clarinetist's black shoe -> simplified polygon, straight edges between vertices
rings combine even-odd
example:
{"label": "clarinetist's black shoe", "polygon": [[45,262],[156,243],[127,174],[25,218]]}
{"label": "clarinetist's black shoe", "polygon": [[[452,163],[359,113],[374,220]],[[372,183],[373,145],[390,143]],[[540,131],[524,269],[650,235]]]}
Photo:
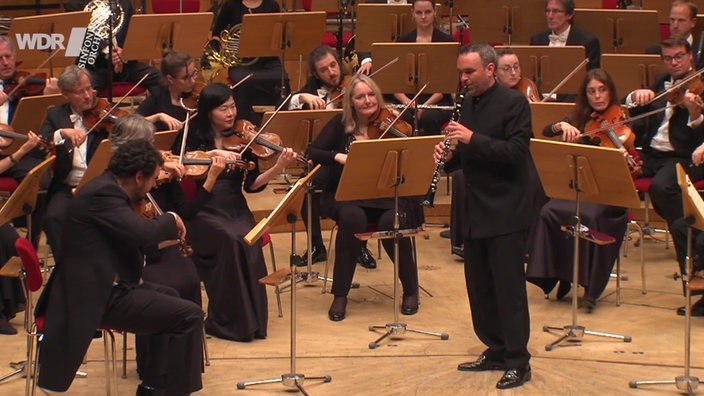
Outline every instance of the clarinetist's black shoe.
{"label": "clarinetist's black shoe", "polygon": [[151,387],[141,384],[139,384],[136,391],[136,396],[165,396],[166,394],[165,390],[160,388],[155,388]]}
{"label": "clarinetist's black shoe", "polygon": [[526,382],[530,381],[532,376],[530,364],[520,368],[516,368],[508,369],[497,383],[495,388],[502,389],[507,389],[517,387],[522,385]]}
{"label": "clarinetist's black shoe", "polygon": [[505,363],[493,360],[483,354],[475,361],[462,363],[458,365],[457,369],[460,371],[473,371],[506,370]]}
{"label": "clarinetist's black shoe", "polygon": [[358,260],[361,266],[368,269],[376,269],[377,265],[375,260],[372,254],[366,246],[362,246]]}
{"label": "clarinetist's black shoe", "polygon": [[[313,244],[312,251],[312,263],[314,264],[320,262],[326,261],[327,257],[327,253],[325,247],[320,247]],[[300,263],[297,265],[303,267],[308,265],[308,258],[307,251],[302,254]]]}

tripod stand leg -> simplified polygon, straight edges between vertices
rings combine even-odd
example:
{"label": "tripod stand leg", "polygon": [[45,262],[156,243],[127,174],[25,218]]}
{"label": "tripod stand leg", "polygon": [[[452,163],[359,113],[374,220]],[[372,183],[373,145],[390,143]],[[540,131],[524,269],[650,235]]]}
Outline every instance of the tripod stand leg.
{"label": "tripod stand leg", "polygon": [[413,329],[407,328],[406,330],[409,332],[413,332],[413,333],[429,335],[438,337],[442,339],[443,340],[448,340],[449,338],[449,334],[445,333],[436,332],[424,330]]}
{"label": "tripod stand leg", "polygon": [[271,378],[273,379],[258,380],[242,382],[238,382],[237,385],[237,389],[242,390],[246,388],[247,386],[256,385],[267,384],[284,382],[282,378]]}
{"label": "tripod stand leg", "polygon": [[588,335],[592,335],[596,336],[612,338],[623,340],[623,342],[630,343],[633,339],[629,336],[615,334],[596,331],[585,330],[584,333]]}
{"label": "tripod stand leg", "polygon": [[[370,342],[368,346],[370,350],[371,349],[375,349],[379,344],[382,341],[388,337],[392,334],[392,330],[388,329],[385,333],[374,341]],[[369,327],[369,331],[374,331],[387,328],[387,326],[380,326],[370,325]]]}

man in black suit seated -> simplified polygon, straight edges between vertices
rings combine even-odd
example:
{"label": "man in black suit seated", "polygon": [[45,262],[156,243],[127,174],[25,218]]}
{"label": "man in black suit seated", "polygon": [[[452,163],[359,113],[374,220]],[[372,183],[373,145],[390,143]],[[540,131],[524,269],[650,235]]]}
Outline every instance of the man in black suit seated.
{"label": "man in black suit seated", "polygon": [[[340,108],[342,101],[342,92],[349,77],[342,72],[340,57],[332,47],[322,45],[315,48],[309,53],[308,62],[310,76],[304,87],[292,96],[288,104],[288,110],[306,109],[319,110]],[[311,231],[312,245],[312,263],[324,261],[328,258],[321,232],[319,208],[319,194],[313,193],[311,218],[312,222]],[[358,261],[363,267],[370,269],[376,268],[376,262],[365,241],[361,249]],[[313,178],[313,187],[326,185],[327,170],[322,168]],[[307,205],[303,204],[302,219],[307,223]],[[306,266],[308,262],[306,251],[300,263],[301,266]]]}
{"label": "man in black suit seated", "polygon": [[[180,297],[173,288],[142,281],[143,249],[163,241],[185,237],[186,229],[180,217],[171,211],[147,220],[132,207],[142,201],[155,182],[155,176],[163,162],[161,154],[146,140],[136,140],[122,144],[114,154],[105,173],[86,184],[67,207],[65,228],[61,238],[65,247],[56,258],[56,266],[38,302],[36,315],[45,317],[45,327],[39,358],[40,365],[38,385],[49,390],[64,392],[69,388],[98,327],[104,326],[149,336],[150,357],[140,369],[142,382],[137,389],[137,395],[165,395],[166,381],[186,374],[182,363],[187,357],[186,340],[200,340],[203,316],[201,306]],[[186,394],[191,390],[177,389],[174,394]]]}
{"label": "man in black suit seated", "polygon": [[691,47],[685,39],[677,37],[671,37],[661,43],[661,57],[667,72],[657,76],[653,85],[648,89],[638,89],[630,93],[626,98],[626,104],[631,107],[630,114],[634,116],[658,109],[664,110],[634,123],[631,128],[637,135],[636,144],[643,147],[639,157],[643,160],[642,177],[653,177],[649,191],[655,211],[666,220],[669,227],[678,219],[683,217],[682,198],[681,191],[677,183],[675,163],[681,163],[693,182],[704,178],[704,169],[693,162],[692,156],[695,151],[704,141],[704,119],[702,115],[701,100],[698,95],[688,91],[677,99],[662,97],[655,100],[656,94],[662,92],[693,73]]}
{"label": "man in black suit seated", "polygon": [[574,26],[573,21],[575,9],[575,4],[574,0],[547,0],[545,9],[547,21],[548,29],[531,37],[530,41],[530,45],[542,45],[557,46],[580,45],[585,47],[586,55],[589,59],[588,69],[600,68],[600,57],[601,53],[599,40],[591,34]]}
{"label": "man in black suit seated", "polygon": [[47,141],[51,141],[55,144],[56,159],[54,167],[54,176],[50,184],[48,194],[48,201],[44,223],[44,230],[49,244],[54,255],[59,254],[62,227],[66,209],[73,196],[72,190],[79,182],[86,170],[88,165],[100,142],[108,136],[108,131],[102,127],[96,128],[90,134],[86,134],[89,129],[84,123],[84,117],[95,107],[97,102],[96,93],[91,84],[89,72],[73,64],[65,68],[58,78],[58,85],[67,101],[67,103],[49,109],[46,118],[39,131],[39,135]]}
{"label": "man in black suit seated", "polygon": [[[697,21],[698,7],[692,1],[678,0],[672,1],[669,17],[669,24],[670,36],[684,38],[690,44],[695,64],[697,69],[701,68],[704,64],[703,59],[701,56],[702,38],[701,36],[695,40],[692,33]],[[661,54],[660,43],[649,46],[645,51],[646,54]]]}

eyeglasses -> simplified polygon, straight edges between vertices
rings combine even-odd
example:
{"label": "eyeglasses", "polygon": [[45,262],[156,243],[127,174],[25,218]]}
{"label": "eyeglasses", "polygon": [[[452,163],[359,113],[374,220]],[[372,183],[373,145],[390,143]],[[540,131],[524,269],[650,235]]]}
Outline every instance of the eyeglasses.
{"label": "eyeglasses", "polygon": [[177,79],[184,81],[188,81],[189,79],[193,79],[193,80],[197,79],[199,72],[198,70],[194,70],[191,74],[188,74],[182,77],[178,77]]}
{"label": "eyeglasses", "polygon": [[664,63],[672,63],[673,60],[677,61],[678,63],[681,62],[686,55],[686,53],[679,52],[673,56],[666,56],[664,55],[661,57]]}
{"label": "eyeglasses", "polygon": [[520,71],[520,65],[518,64],[516,64],[512,66],[511,65],[507,65],[500,68],[503,71],[507,73],[511,72],[512,70],[517,73]]}
{"label": "eyeglasses", "polygon": [[557,14],[566,13],[566,11],[561,9],[545,9],[545,13],[548,14]]}

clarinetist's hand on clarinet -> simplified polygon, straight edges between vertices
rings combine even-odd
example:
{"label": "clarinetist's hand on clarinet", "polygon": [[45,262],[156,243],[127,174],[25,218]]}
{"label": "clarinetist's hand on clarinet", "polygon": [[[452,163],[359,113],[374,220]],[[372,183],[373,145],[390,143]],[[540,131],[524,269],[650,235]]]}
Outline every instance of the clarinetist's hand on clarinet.
{"label": "clarinetist's hand on clarinet", "polygon": [[459,123],[454,121],[450,121],[445,129],[446,133],[446,139],[456,140],[463,143],[468,144],[470,141],[474,132],[463,125]]}
{"label": "clarinetist's hand on clarinet", "polygon": [[[434,162],[437,164],[442,158],[445,147],[445,145],[444,141],[440,141],[435,147],[433,156],[434,158]],[[445,162],[449,161],[452,157],[452,151],[448,151],[446,158],[445,156]]]}

